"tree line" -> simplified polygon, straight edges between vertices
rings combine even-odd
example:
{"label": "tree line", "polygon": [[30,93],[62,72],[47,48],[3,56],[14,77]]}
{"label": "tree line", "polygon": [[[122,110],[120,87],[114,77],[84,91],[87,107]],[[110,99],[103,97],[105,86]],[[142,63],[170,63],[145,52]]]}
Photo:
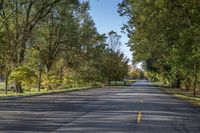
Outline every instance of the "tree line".
{"label": "tree line", "polygon": [[90,6],[89,2],[87,1],[82,2],[78,0],[0,0],[0,75],[5,81],[5,92],[6,94],[11,87],[15,92],[19,93],[23,92],[24,88],[38,88],[38,91],[44,88],[48,90],[65,87],[71,87],[77,85],[85,86],[89,84],[103,83],[108,82],[109,84],[111,80],[121,80],[128,73],[128,63],[129,61],[119,49],[121,44],[120,41],[120,37],[116,32],[112,31],[107,34],[102,34],[98,33],[94,22],[89,14]]}
{"label": "tree line", "polygon": [[196,89],[200,87],[200,44],[200,0],[132,0],[123,0],[123,2],[119,4],[119,11],[120,15],[128,17],[128,22],[123,27],[127,32],[129,36],[130,40],[129,44],[133,52],[134,58],[134,62],[144,61],[144,66],[146,71],[146,75],[151,79],[155,80],[159,80],[170,85],[171,87],[182,88],[186,90],[193,90],[193,95],[196,96]]}

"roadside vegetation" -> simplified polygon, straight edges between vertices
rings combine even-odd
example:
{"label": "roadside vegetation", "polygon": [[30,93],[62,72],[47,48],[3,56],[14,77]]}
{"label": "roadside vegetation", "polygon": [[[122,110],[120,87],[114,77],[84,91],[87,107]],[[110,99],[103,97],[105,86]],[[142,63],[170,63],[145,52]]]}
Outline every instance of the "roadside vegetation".
{"label": "roadside vegetation", "polygon": [[19,0],[15,1],[11,0],[0,0],[0,81],[5,82],[0,84],[0,96],[4,93],[7,95],[22,93],[26,94],[31,93],[45,92],[58,91],[63,89],[76,88],[91,86],[110,85],[111,81],[121,81],[128,75],[128,64],[129,60],[120,50],[121,43],[120,40],[121,36],[113,31],[103,34],[98,33],[94,22],[89,14],[90,6],[89,1],[69,0]]}
{"label": "roadside vegetation", "polygon": [[183,97],[189,97],[194,96],[199,97],[200,93],[200,22],[200,0],[133,0],[123,0],[123,2],[119,4],[119,12],[122,16],[126,16],[128,19],[127,25],[124,25],[124,29],[127,33],[130,39],[129,44],[133,52],[134,58],[134,63],[143,62],[143,66],[145,71],[145,75],[149,80],[162,82],[163,85],[166,85],[170,88],[176,88],[170,90],[174,93]]}
{"label": "roadside vegetation", "polygon": [[[193,91],[187,91],[180,88],[176,88],[162,87],[161,89],[169,94],[173,95],[179,98],[189,102],[195,105],[198,105],[200,108],[200,95],[196,95],[194,98],[193,93]],[[200,92],[196,93],[199,94],[200,94]]]}

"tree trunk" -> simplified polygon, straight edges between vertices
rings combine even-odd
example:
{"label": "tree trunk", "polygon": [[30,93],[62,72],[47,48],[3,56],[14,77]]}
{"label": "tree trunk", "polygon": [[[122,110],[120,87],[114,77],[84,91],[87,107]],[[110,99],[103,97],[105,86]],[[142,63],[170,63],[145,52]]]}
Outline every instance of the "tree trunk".
{"label": "tree trunk", "polygon": [[22,87],[21,82],[17,82],[16,85],[16,92],[19,93],[23,93],[23,91]]}
{"label": "tree trunk", "polygon": [[9,93],[8,92],[8,80],[10,73],[10,68],[8,68],[5,73],[5,94]]}
{"label": "tree trunk", "polygon": [[109,86],[112,84],[110,83],[111,81],[111,75],[109,71],[108,83]]}
{"label": "tree trunk", "polygon": [[38,92],[40,92],[41,86],[41,81],[42,75],[42,71],[39,67],[40,71],[39,69],[38,82]]}
{"label": "tree trunk", "polygon": [[185,79],[185,88],[183,88],[187,91],[189,91],[191,86],[191,82],[189,76],[189,74],[188,74]]}
{"label": "tree trunk", "polygon": [[194,66],[194,76],[193,89],[193,95],[195,98],[196,94],[196,89],[197,75],[197,63],[195,63]]}
{"label": "tree trunk", "polygon": [[164,80],[163,76],[163,72],[161,70],[161,77],[162,89],[164,86],[164,81],[163,78]]}
{"label": "tree trunk", "polygon": [[175,84],[175,88],[180,88],[181,84],[181,78],[179,74],[176,75]]}
{"label": "tree trunk", "polygon": [[176,81],[176,87],[174,88],[180,88],[181,83],[179,78],[177,78]]}
{"label": "tree trunk", "polygon": [[5,94],[7,94],[8,90],[8,73],[6,71],[5,80]]}
{"label": "tree trunk", "polygon": [[18,63],[21,64],[23,63],[26,49],[26,40],[23,40],[22,42],[20,51],[19,56]]}

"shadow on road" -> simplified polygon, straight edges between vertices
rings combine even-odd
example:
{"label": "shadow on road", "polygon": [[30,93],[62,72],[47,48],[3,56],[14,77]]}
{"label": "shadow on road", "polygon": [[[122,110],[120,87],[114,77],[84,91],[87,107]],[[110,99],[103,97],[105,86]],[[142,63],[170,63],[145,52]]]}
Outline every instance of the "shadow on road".
{"label": "shadow on road", "polygon": [[[68,93],[63,93],[52,95],[48,95],[38,96],[14,100],[0,100],[0,132],[41,132],[60,132],[67,133],[65,132],[74,133],[100,133],[107,132],[112,133],[121,132],[155,133],[161,132],[164,133],[188,132],[195,133],[200,133],[200,109],[191,107],[188,103],[185,103],[169,95],[165,94],[154,86],[148,82],[142,81],[130,86],[122,89],[118,88],[112,88],[108,89],[106,88],[83,91]],[[136,119],[138,111],[142,111],[142,120],[141,124],[136,124]],[[143,99],[144,103],[140,103],[141,99]]]}

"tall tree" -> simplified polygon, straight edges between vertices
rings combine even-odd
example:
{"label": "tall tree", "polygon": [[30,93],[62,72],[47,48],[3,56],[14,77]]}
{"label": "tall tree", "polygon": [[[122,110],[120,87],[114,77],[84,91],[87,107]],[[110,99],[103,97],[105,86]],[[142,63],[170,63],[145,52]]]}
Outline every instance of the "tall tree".
{"label": "tall tree", "polygon": [[[162,79],[169,77],[171,82],[175,82],[175,87],[180,87],[181,82],[188,80],[192,75],[194,84],[193,86],[195,95],[196,81],[196,76],[199,71],[198,67],[200,58],[197,53],[200,45],[196,41],[198,37],[199,32],[198,20],[199,22],[199,1],[185,1],[171,0],[167,1],[163,0],[155,0],[151,1],[147,0],[143,1],[138,1],[124,0],[119,6],[119,13],[128,17],[129,19],[128,23],[124,27],[127,31],[130,38],[130,44],[134,53],[134,57],[135,61],[144,61],[153,60],[154,63],[152,65],[157,68],[157,72]],[[190,73],[193,71],[194,74]]]}

